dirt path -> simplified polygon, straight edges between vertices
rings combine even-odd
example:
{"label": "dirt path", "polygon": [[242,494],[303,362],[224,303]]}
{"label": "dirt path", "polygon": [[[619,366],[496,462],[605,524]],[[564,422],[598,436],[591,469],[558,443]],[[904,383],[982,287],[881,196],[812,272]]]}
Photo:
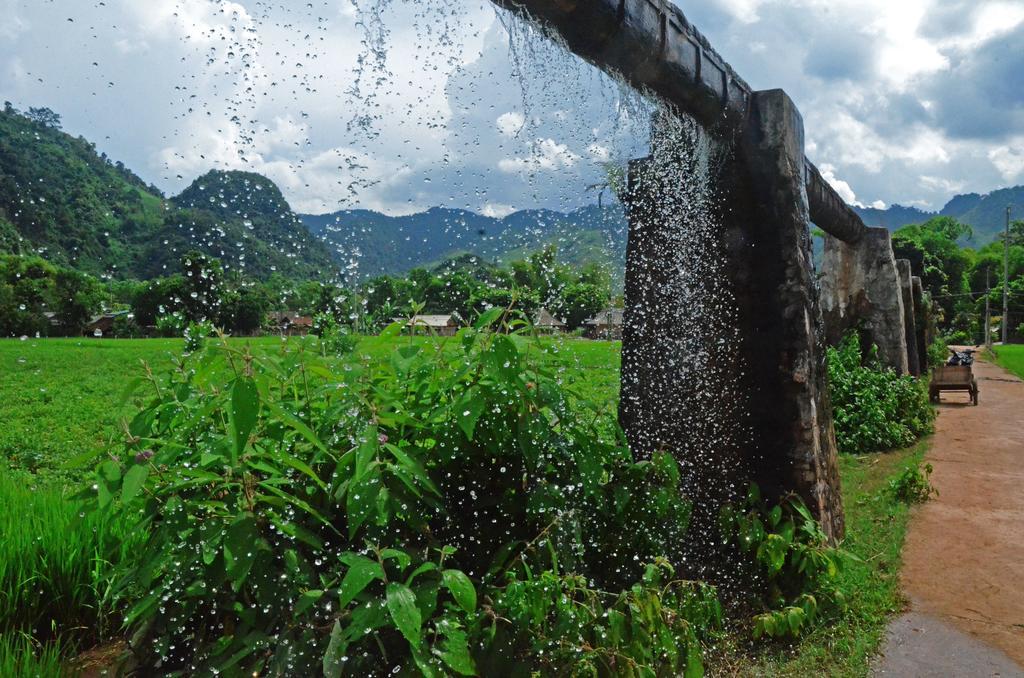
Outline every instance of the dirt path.
{"label": "dirt path", "polygon": [[[969,406],[966,393],[943,393],[933,444],[926,458],[934,467],[932,482],[941,494],[918,509],[912,517],[904,550],[903,584],[913,611],[891,624],[885,654],[878,666],[878,674],[907,676],[953,675],[1024,675],[1024,383],[995,365],[978,361],[973,368],[979,383],[980,405]],[[950,656],[936,673],[933,662],[944,654]]]}

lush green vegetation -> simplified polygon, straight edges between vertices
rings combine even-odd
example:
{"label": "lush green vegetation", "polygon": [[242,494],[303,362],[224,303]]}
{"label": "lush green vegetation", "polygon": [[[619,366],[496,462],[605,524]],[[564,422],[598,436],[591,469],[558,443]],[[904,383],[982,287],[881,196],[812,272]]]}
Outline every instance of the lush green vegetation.
{"label": "lush green vegetation", "polygon": [[899,375],[890,368],[883,367],[876,358],[874,346],[868,356],[863,357],[857,333],[849,333],[838,347],[828,349],[827,360],[830,393],[833,409],[837,446],[841,452],[858,454],[907,446],[931,431],[934,412],[929,402],[925,383],[912,377]]}
{"label": "lush green vegetation", "polygon": [[[27,465],[21,452],[13,461],[17,467],[37,468],[39,480],[63,481],[84,473],[81,466],[95,460],[106,440],[125,446],[125,452],[117,456],[117,473],[110,464],[103,466],[98,481],[109,493],[110,507],[118,506],[128,480],[131,497],[122,519],[144,519],[160,516],[167,530],[133,531],[150,537],[145,554],[157,560],[177,547],[169,538],[176,513],[166,508],[173,501],[181,501],[195,515],[209,515],[209,529],[221,525],[223,541],[240,517],[256,530],[257,542],[268,548],[255,550],[252,564],[232,562],[235,576],[247,571],[237,592],[231,584],[223,542],[217,552],[217,565],[201,559],[176,574],[159,567],[140,574],[130,560],[121,560],[117,592],[122,602],[113,605],[123,611],[130,600],[145,600],[138,576],[153,577],[154,587],[182,593],[195,583],[191,594],[179,595],[182,615],[192,608],[196,623],[203,623],[202,608],[209,603],[231,616],[233,596],[256,595],[290,564],[289,548],[299,556],[301,575],[294,573],[296,588],[277,592],[270,612],[245,619],[235,618],[236,630],[249,623],[250,630],[272,635],[263,624],[283,613],[293,622],[307,622],[307,632],[313,634],[309,644],[327,654],[334,625],[328,624],[326,604],[337,614],[340,601],[335,594],[317,592],[340,589],[352,562],[365,564],[361,557],[380,564],[388,582],[404,582],[418,563],[426,568],[407,584],[410,590],[436,590],[436,607],[419,609],[420,655],[443,671],[455,672],[468,658],[483,672],[495,658],[546,656],[542,671],[573,666],[583,670],[591,665],[607,667],[607,662],[666,662],[683,670],[699,657],[686,648],[701,648],[706,660],[724,666],[735,663],[770,666],[773,672],[797,672],[794,667],[826,667],[828,671],[850,670],[856,673],[877,642],[887,614],[899,606],[894,576],[905,515],[887,485],[906,452],[878,458],[844,456],[841,460],[850,532],[844,549],[854,556],[848,559],[831,557],[794,505],[780,508],[748,505],[742,513],[746,534],[761,534],[754,526],[758,520],[764,529],[757,547],[748,551],[768,584],[760,597],[747,603],[744,614],[719,620],[718,606],[710,590],[681,584],[668,584],[686,570],[668,560],[660,560],[650,542],[652,520],[659,528],[667,522],[659,511],[686,509],[655,501],[651,492],[671,487],[672,467],[663,464],[644,471],[626,458],[611,425],[616,398],[618,349],[614,344],[543,339],[539,341],[479,334],[470,347],[453,338],[442,344],[426,337],[364,337],[352,352],[321,354],[316,338],[232,340],[226,350],[214,338],[206,341],[206,350],[187,359],[194,372],[175,371],[175,361],[183,346],[183,340],[108,341],[84,340],[33,340],[0,342],[0,361],[12,367],[11,378],[0,381],[0,397],[36,390],[36,384],[54,384],[52,399],[11,410],[18,433],[7,438],[5,444],[23,450],[45,440],[54,459],[40,465]],[[505,430],[494,411],[527,412],[552,408],[547,399],[559,392],[567,427],[583,427],[564,439],[559,425],[548,422],[540,429],[554,447],[527,477],[536,480],[527,485],[539,499],[519,502],[509,514],[508,528],[494,534],[524,544],[522,557],[502,577],[487,576],[491,563],[480,565],[495,546],[443,538],[471,533],[469,528],[441,521],[424,534],[407,521],[408,511],[397,507],[399,499],[431,502],[432,508],[417,509],[419,516],[442,515],[467,502],[466,493],[476,489],[477,498],[484,492],[469,483],[493,483],[494,463],[482,457],[470,479],[460,480],[461,465],[449,466],[442,451],[447,444],[472,457],[472,449],[501,450],[506,465],[527,463],[513,441],[493,437]],[[345,525],[349,503],[344,497],[329,522],[342,525],[342,535],[325,536],[330,530],[306,508],[324,515],[326,493],[293,462],[298,459],[331,489],[338,479],[323,466],[328,458],[295,424],[303,421],[341,465],[352,463],[372,437],[343,411],[348,405],[377,408],[377,450],[372,459],[392,503],[370,506],[353,539]],[[234,387],[224,388],[238,378],[226,358],[231,354],[244,382],[249,369],[257,386],[258,415],[238,462],[250,473],[227,474],[228,462],[211,460],[212,453],[231,457],[231,445],[239,445],[237,431],[233,432]],[[374,623],[383,623],[377,633],[390,659],[405,656],[417,661],[407,634],[417,637],[405,618],[400,627],[388,604],[388,586],[381,580],[370,578],[356,600],[383,602]],[[372,639],[352,637],[340,616],[334,651],[348,641],[350,658],[360,648],[360,662],[380,661],[380,649]],[[473,428],[473,441],[467,437],[462,413],[469,410],[471,419],[477,407],[459,410],[465,386],[491,390]],[[566,498],[541,492],[540,487],[549,486],[578,486],[573,502],[572,535],[547,526],[564,513]],[[122,417],[131,417],[142,408],[133,426],[159,426],[159,443],[143,440],[125,444],[126,433],[116,423]],[[459,570],[469,579],[477,598],[476,606],[463,605],[444,579],[446,570]],[[302,539],[311,535],[336,545],[350,563],[335,560],[316,566],[315,547]],[[232,636],[240,651],[255,650],[245,661],[268,661],[268,646],[259,642],[259,633]],[[183,426],[193,408],[205,406],[225,413],[223,423],[211,426]],[[423,488],[387,446],[394,446],[419,465],[426,478],[440,491],[440,497]],[[632,505],[641,511],[602,512],[601,506],[614,506],[619,482],[632,489],[621,494],[646,498]],[[817,582],[793,581],[794,566],[809,553],[822,567],[810,570]],[[512,355],[524,371],[517,376],[518,390],[496,391]],[[571,451],[581,446],[608,451],[595,457],[588,470],[578,468]],[[399,386],[411,393],[436,387],[435,396],[406,410]],[[651,605],[666,586],[668,593],[655,608],[672,617],[639,619],[631,611]],[[289,522],[306,530],[289,537],[272,528],[271,514],[288,515]],[[175,637],[173,625],[165,623],[145,628],[157,645]],[[173,382],[186,407],[175,417],[161,403],[172,395],[167,386]],[[270,486],[306,506],[294,504],[258,483],[268,483],[269,467],[281,472]],[[195,442],[195,460],[184,456],[174,445],[175,440]],[[66,433],[40,422],[73,421],[80,426]],[[603,478],[603,491],[593,495],[586,487],[596,472]],[[786,637],[779,641],[751,643],[754,632]],[[213,598],[200,595],[199,581],[210,582],[219,594]],[[492,341],[506,346],[503,361],[485,357],[494,349]],[[606,610],[618,610],[623,617],[611,614],[617,628],[609,640]],[[85,640],[73,633],[60,633],[69,649]],[[667,648],[658,643],[670,643],[676,654],[654,657],[652,648]],[[404,554],[377,558],[376,551],[361,540],[366,538],[382,554],[387,547]],[[131,381],[136,380],[135,393],[121,406],[116,406]],[[205,483],[192,490],[174,483],[186,477]],[[603,541],[594,542],[595,534],[577,531],[588,525],[599,526]],[[208,489],[220,482],[229,493],[221,499]],[[146,379],[139,359],[149,362],[156,380]],[[256,482],[251,499],[256,504],[250,512],[245,483]],[[483,614],[486,608],[508,621],[496,624]],[[585,565],[578,564],[588,549],[595,549],[602,557],[584,557]],[[419,498],[402,479],[402,473],[424,496]],[[326,409],[310,408],[310,401],[330,403]],[[491,513],[483,509],[475,520],[487,522]],[[130,489],[144,472],[138,468],[150,469],[136,489]],[[586,408],[589,401],[603,404],[599,411]],[[215,628],[203,643],[212,643],[219,632]],[[163,390],[163,399],[157,401],[155,383]],[[252,354],[251,368],[246,368],[246,353]],[[206,644],[211,656],[220,646]],[[441,441],[433,447],[423,444],[430,439]],[[633,562],[632,554],[651,553]],[[776,652],[774,642],[790,648]],[[813,607],[805,596],[813,589]],[[140,629],[145,608],[135,622]],[[283,661],[301,662],[296,654]],[[57,519],[58,531],[69,529]],[[305,396],[307,384],[316,396]],[[129,434],[143,438],[141,428]],[[338,384],[350,386],[339,395]],[[457,574],[448,574],[454,588]],[[396,355],[396,345],[407,347]],[[280,384],[292,385],[281,393]],[[219,385],[217,391],[201,387]],[[618,537],[629,538],[616,546]],[[453,554],[444,545],[458,548]],[[486,639],[493,628],[495,639]],[[380,525],[382,510],[387,519]],[[463,637],[468,651],[463,654]]]}
{"label": "lush green vegetation", "polygon": [[842,548],[851,555],[839,573],[835,586],[845,596],[846,606],[826,623],[812,627],[800,639],[773,644],[743,642],[737,635],[726,639],[708,661],[709,665],[722,666],[725,674],[772,676],[867,676],[890,617],[906,607],[899,586],[900,556],[909,516],[909,505],[896,499],[890,489],[890,481],[908,469],[918,467],[928,444],[924,440],[913,447],[880,454],[860,455],[841,455],[840,462],[847,532]]}
{"label": "lush green vegetation", "polygon": [[[897,258],[910,259],[914,274],[920,276],[925,290],[929,295],[935,311],[938,329],[954,344],[974,344],[983,342],[986,286],[990,289],[989,297],[994,329],[1002,322],[1003,268],[1004,247],[1002,234],[995,240],[975,250],[958,244],[971,235],[971,228],[947,216],[934,217],[922,224],[905,226],[893,234],[893,245]],[[1024,222],[1018,221],[1011,225],[1009,256],[1009,328],[1011,337],[1018,339],[1024,337],[1020,328],[1024,321]]]}

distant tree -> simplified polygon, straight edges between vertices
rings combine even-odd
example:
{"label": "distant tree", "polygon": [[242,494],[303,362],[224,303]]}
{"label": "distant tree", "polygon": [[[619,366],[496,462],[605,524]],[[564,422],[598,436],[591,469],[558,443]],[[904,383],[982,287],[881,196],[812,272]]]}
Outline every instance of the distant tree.
{"label": "distant tree", "polygon": [[60,115],[48,108],[44,107],[35,108],[30,106],[25,116],[30,120],[38,124],[51,129],[60,130],[62,126]]}
{"label": "distant tree", "polygon": [[249,334],[262,327],[270,303],[265,291],[259,286],[254,285],[242,287],[226,293],[221,302],[219,323],[233,333]]}
{"label": "distant tree", "polygon": [[223,292],[223,269],[219,260],[193,250],[185,254],[180,261],[188,292],[183,299],[183,309],[188,320],[192,322],[212,321],[219,316],[221,296]]}
{"label": "distant tree", "polygon": [[100,311],[104,295],[103,289],[97,280],[85,274],[69,269],[62,269],[57,271],[54,282],[53,309],[58,324],[64,334],[70,336],[79,335],[92,316]]}
{"label": "distant tree", "polygon": [[949,329],[957,316],[963,317],[963,307],[971,302],[964,294],[967,290],[967,273],[972,261],[971,255],[956,242],[972,234],[972,229],[950,217],[940,216],[931,219],[923,224],[906,226],[896,231],[892,238],[894,252],[897,259],[904,258],[910,260],[913,273],[921,277],[924,289],[929,293],[941,311],[940,325],[941,329]]}
{"label": "distant tree", "polygon": [[159,318],[170,314],[181,313],[184,307],[184,299],[189,293],[189,288],[184,277],[179,274],[171,277],[154,279],[145,283],[137,292],[132,302],[132,308],[137,322],[143,326],[154,326]]}
{"label": "distant tree", "polygon": [[[1024,246],[1024,220],[1014,220],[1009,227],[1009,241],[1011,246]],[[1006,234],[1001,231],[997,237],[998,242],[1001,244],[1006,240]]]}
{"label": "distant tree", "polygon": [[562,317],[570,330],[580,327],[586,319],[591,317],[606,307],[609,301],[607,291],[594,284],[579,282],[566,286],[557,300],[553,310],[557,316]]}

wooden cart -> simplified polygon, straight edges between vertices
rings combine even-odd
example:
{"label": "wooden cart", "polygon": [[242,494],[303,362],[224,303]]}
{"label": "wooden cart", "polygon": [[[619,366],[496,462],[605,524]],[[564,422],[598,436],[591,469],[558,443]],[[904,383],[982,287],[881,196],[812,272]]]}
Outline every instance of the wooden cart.
{"label": "wooden cart", "polygon": [[929,385],[929,397],[931,402],[936,403],[940,402],[940,391],[965,391],[969,392],[972,404],[976,406],[978,402],[978,386],[970,366],[951,366],[947,365],[935,368],[932,373],[931,381]]}

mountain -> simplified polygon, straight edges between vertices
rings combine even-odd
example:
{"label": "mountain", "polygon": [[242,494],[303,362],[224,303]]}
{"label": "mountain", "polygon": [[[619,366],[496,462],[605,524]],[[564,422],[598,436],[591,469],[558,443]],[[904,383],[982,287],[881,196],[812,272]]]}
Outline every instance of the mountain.
{"label": "mountain", "polygon": [[894,231],[905,225],[922,223],[935,216],[950,216],[973,227],[974,236],[966,242],[973,245],[983,245],[996,239],[1005,227],[1006,211],[1007,205],[1014,205],[1013,219],[1024,219],[1024,186],[1015,186],[994,191],[984,195],[973,193],[954,196],[939,212],[926,212],[917,208],[894,205],[884,210],[854,207],[868,226],[882,226]]}
{"label": "mountain", "polygon": [[193,247],[221,259],[226,268],[241,270],[254,277],[264,279],[275,273],[294,279],[319,279],[333,277],[338,271],[333,254],[325,244],[310,234],[274,183],[261,175],[247,172],[214,170],[198,178],[171,202],[179,210],[176,218],[168,223],[174,260],[180,253]]}
{"label": "mountain", "polygon": [[30,109],[24,115],[8,104],[0,114],[0,252],[29,253],[97,275],[145,279],[176,270],[181,255],[192,248],[222,259],[226,270],[240,270],[263,279],[276,272],[288,278],[331,277],[337,270],[330,251],[302,226],[275,185],[259,175],[237,172],[211,172],[198,179],[177,198],[168,199],[124,166],[97,152],[94,144],[81,137],[76,138],[60,130],[60,117],[47,109]]}
{"label": "mountain", "polygon": [[525,210],[514,212],[502,218],[487,217],[467,210],[436,208],[412,215],[390,216],[367,210],[349,210],[321,215],[299,215],[310,231],[330,245],[347,264],[346,270],[357,279],[364,279],[383,274],[403,274],[415,267],[430,267],[446,259],[467,253],[475,254],[492,263],[501,264],[524,257],[552,243],[558,247],[560,261],[573,267],[594,261],[609,267],[616,287],[621,287],[624,267],[627,225],[622,208],[617,205],[601,207],[591,205],[566,213],[549,210]]}

